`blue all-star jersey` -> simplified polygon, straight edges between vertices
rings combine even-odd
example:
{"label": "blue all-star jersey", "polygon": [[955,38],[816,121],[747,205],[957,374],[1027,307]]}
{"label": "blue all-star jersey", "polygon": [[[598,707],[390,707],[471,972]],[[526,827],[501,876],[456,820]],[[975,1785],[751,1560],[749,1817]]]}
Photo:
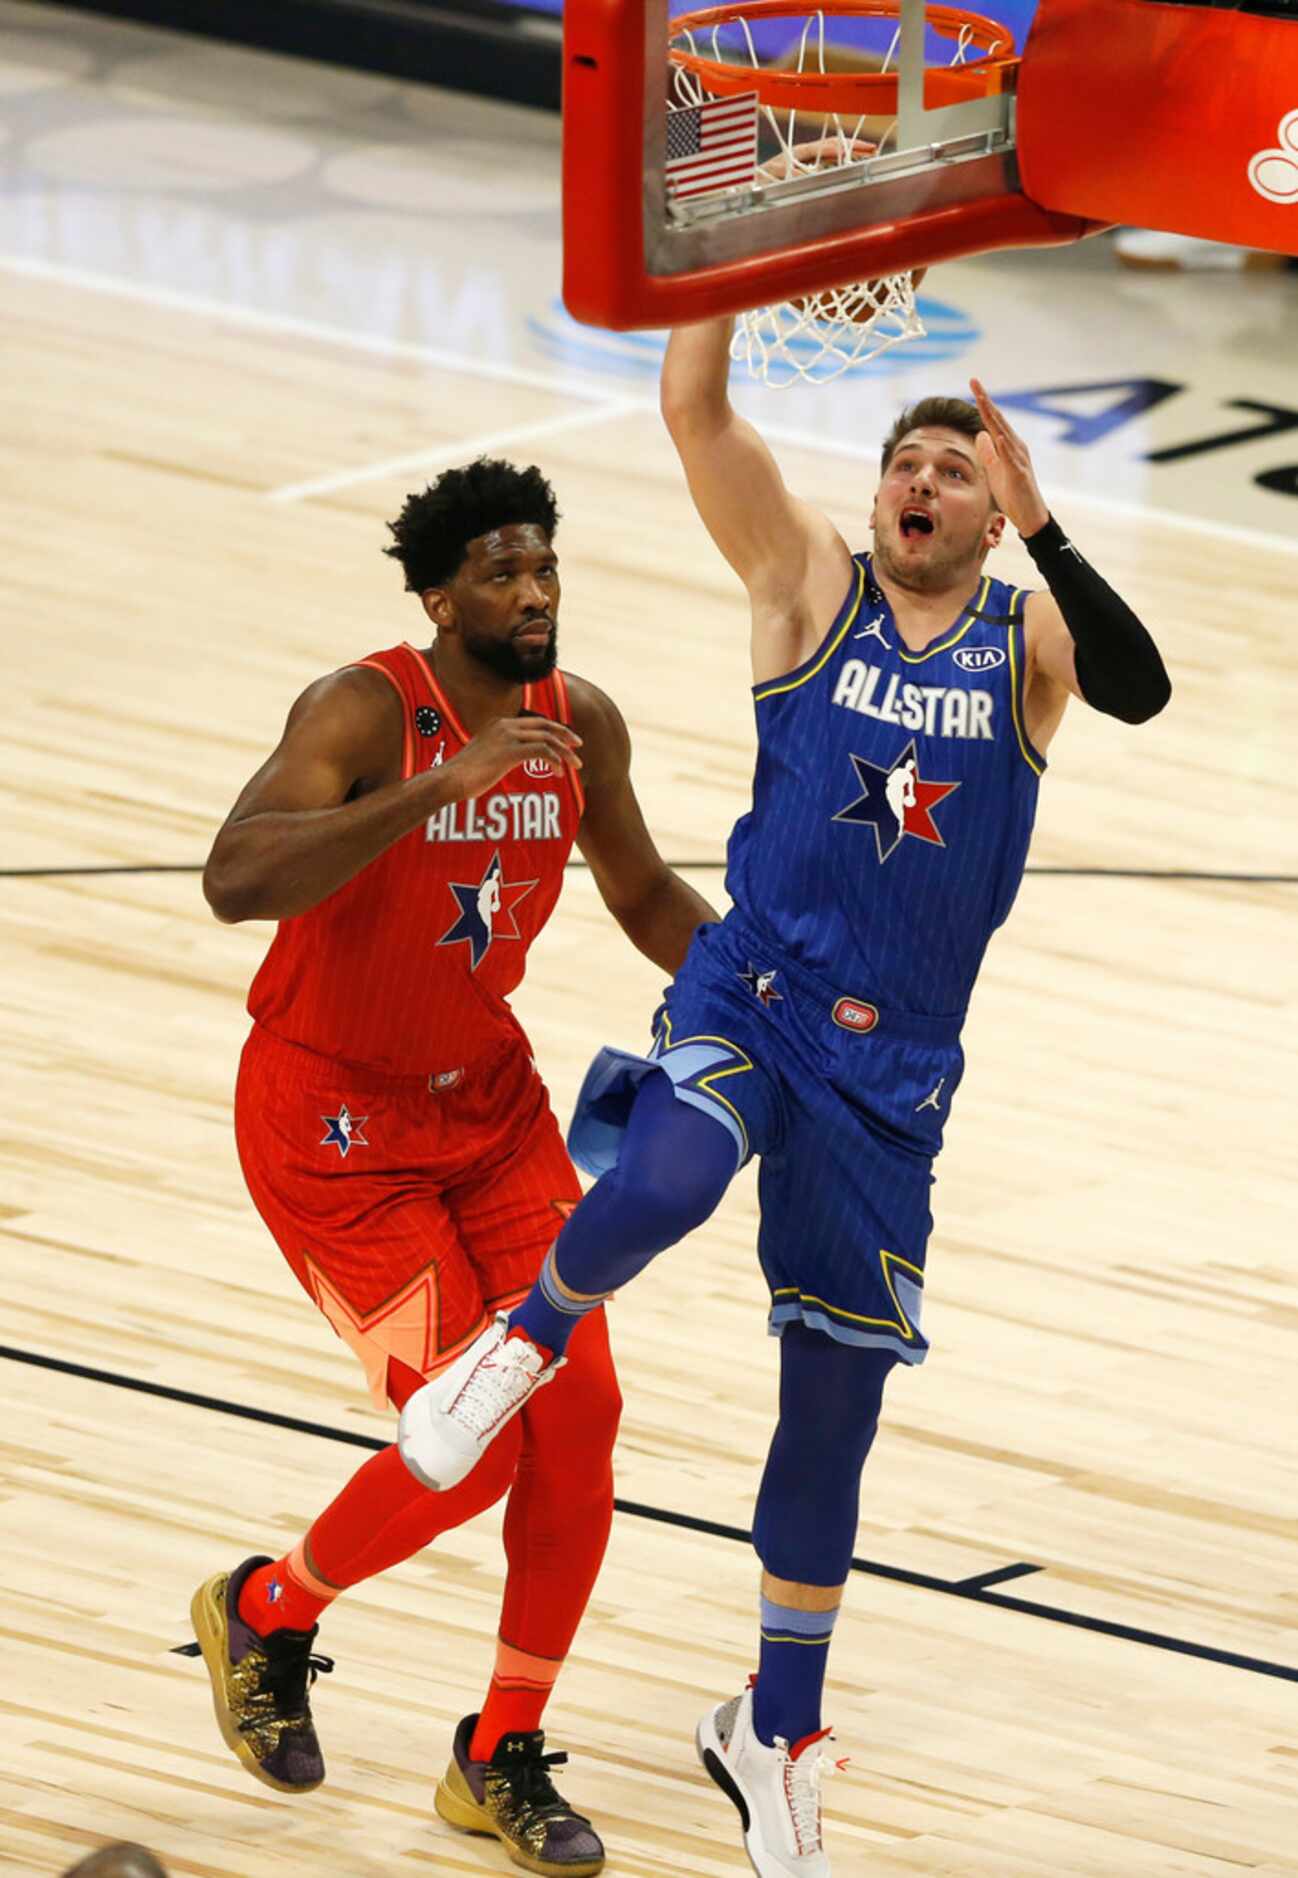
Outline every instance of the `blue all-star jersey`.
{"label": "blue all-star jersey", "polygon": [[1024,593],[986,575],[954,627],[920,654],[906,649],[864,554],[855,556],[851,588],[823,643],[801,667],[754,689],[759,745],[752,810],[737,823],[729,842],[727,886],[742,922],[771,947],[842,992],[900,1011],[936,1016],[963,1014],[988,941],[1010,910],[1023,875],[1044,761],[1024,732]]}

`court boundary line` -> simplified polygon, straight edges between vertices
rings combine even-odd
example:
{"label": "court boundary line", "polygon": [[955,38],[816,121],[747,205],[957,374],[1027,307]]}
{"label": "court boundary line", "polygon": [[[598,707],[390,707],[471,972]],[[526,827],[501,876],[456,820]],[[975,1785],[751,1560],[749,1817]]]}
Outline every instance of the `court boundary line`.
{"label": "court boundary line", "polygon": [[[990,1584],[1045,1569],[1026,1562],[993,1569],[961,1580],[950,1580],[853,1556],[851,1571],[1062,1625],[1272,1678],[1298,1683],[1298,1668],[1085,1614],[988,1589]],[[273,1411],[0,1344],[0,1358],[153,1397],[377,1452],[393,1445],[390,1441]],[[752,1534],[742,1528],[615,1497],[614,1508],[624,1515],[750,1545]]]}
{"label": "court boundary line", "polygon": [[[0,253],[0,271],[218,320],[269,333],[277,333],[388,357],[421,361],[436,367],[599,404],[609,402],[609,390],[557,373],[550,375],[500,362],[472,357],[417,343],[325,324],[165,287],[47,261],[39,257]],[[1298,538],[1255,528],[1195,517],[1051,483],[1046,491],[1062,493],[1065,505],[1091,509],[1094,513],[1142,518],[1203,537],[1215,538],[1298,557]],[[763,436],[779,444],[829,453],[862,463],[875,461],[878,450],[780,425],[763,425]],[[657,413],[657,401],[627,399],[629,412]]]}
{"label": "court boundary line", "polygon": [[569,411],[528,423],[516,424],[448,444],[295,483],[280,486],[265,493],[263,499],[280,504],[303,500],[408,471],[422,473],[466,460],[474,460],[492,451],[614,421],[641,408],[630,400],[610,399],[602,406]]}
{"label": "court boundary line", "polygon": [[[1127,868],[1106,866],[1027,864],[1025,876],[1072,878],[1121,879],[1201,883],[1298,885],[1298,873]],[[203,872],[202,863],[121,863],[48,867],[0,868],[0,880],[192,874]],[[728,865],[724,858],[667,859],[664,864],[675,871],[721,871]],[[565,862],[565,871],[590,871],[588,862],[579,858]]]}
{"label": "court boundary line", "polygon": [[497,361],[475,359],[415,341],[406,341],[204,296],[169,287],[43,260],[39,257],[0,253],[0,271],[133,301],[261,331],[428,365],[539,391],[577,396],[594,405],[608,401],[609,391],[559,373],[549,375]]}

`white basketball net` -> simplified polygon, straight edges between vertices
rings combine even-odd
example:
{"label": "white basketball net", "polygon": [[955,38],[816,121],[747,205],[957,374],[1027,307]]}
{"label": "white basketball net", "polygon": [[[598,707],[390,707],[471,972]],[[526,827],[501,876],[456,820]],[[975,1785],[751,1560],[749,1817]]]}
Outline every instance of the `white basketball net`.
{"label": "white basketball net", "polygon": [[[766,384],[780,389],[795,382],[824,383],[906,341],[925,336],[927,330],[917,310],[913,274],[906,272],[748,311],[738,316],[730,355]],[[757,171],[758,183],[792,178],[863,161],[864,154],[885,150],[895,135],[895,120],[880,133],[878,122],[863,115],[849,123],[836,114],[808,114],[761,104],[760,113],[779,144],[779,152]],[[695,55],[734,65],[745,61],[755,69],[762,66],[746,19],[729,22],[729,36],[723,43],[719,26],[699,35],[690,29],[676,34],[673,43]],[[782,62],[782,70],[826,73],[825,14],[808,13],[797,45],[796,62]],[[671,62],[672,90],[668,111],[699,104],[709,96],[695,72]],[[963,64],[971,46],[971,31],[962,28],[950,63]],[[878,69],[885,73],[893,69],[901,37],[897,28]]]}

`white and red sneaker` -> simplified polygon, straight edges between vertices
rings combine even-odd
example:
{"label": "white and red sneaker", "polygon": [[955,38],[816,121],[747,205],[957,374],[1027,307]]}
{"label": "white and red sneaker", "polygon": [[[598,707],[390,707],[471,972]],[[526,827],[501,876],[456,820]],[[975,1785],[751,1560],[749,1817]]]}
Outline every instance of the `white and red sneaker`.
{"label": "white and red sneaker", "polygon": [[696,1731],[696,1747],[705,1770],[735,1805],[742,1819],[745,1849],[758,1878],[830,1878],[830,1864],[823,1848],[821,1822],[821,1781],[835,1766],[822,1752],[831,1737],[827,1730],[791,1746],[779,1737],[771,1747],[760,1742],[753,1729],[751,1685],[742,1695],[719,1705],[701,1720]]}
{"label": "white and red sneaker", "polygon": [[502,1312],[453,1364],[412,1394],[399,1415],[398,1446],[402,1460],[415,1477],[432,1491],[446,1491],[468,1476],[501,1428],[525,1405],[537,1388],[551,1381],[567,1360],[563,1356],[546,1363],[544,1352],[524,1335],[508,1336],[508,1319]]}

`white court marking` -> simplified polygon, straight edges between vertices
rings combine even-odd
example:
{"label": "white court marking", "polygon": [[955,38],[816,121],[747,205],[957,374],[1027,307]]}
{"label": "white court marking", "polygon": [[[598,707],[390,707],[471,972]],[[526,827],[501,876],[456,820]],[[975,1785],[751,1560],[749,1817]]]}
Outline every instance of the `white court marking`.
{"label": "white court marking", "polygon": [[408,359],[546,392],[562,391],[594,404],[606,402],[608,390],[554,373],[543,373],[488,360],[473,360],[429,346],[355,331],[158,286],[24,256],[0,255],[0,270],[245,326],[391,357]]}
{"label": "white court marking", "polygon": [[[549,374],[311,321],[22,256],[0,255],[0,271],[46,280],[270,332],[278,332],[386,356],[411,359],[459,372],[552,393],[563,392],[604,408],[593,416],[596,423],[617,416],[657,412],[657,401],[626,398],[615,409],[605,390],[559,374]],[[1066,504],[1104,514],[1140,517],[1170,528],[1298,557],[1298,537],[1213,521],[1069,488],[1063,494]],[[763,423],[763,434],[769,441],[834,454],[854,461],[874,462],[876,450],[792,428]],[[344,480],[324,479],[331,488],[379,477],[402,464],[367,465],[339,474]],[[268,494],[279,501],[302,499],[308,485],[289,485]],[[433,453],[416,459],[425,465],[434,462]],[[453,454],[462,453],[469,445],[461,444]],[[1050,499],[1055,484],[1043,491]]]}
{"label": "white court marking", "polygon": [[279,502],[296,501],[411,470],[427,471],[465,459],[474,459],[490,451],[608,422],[644,409],[643,400],[613,400],[601,408],[584,409],[501,429],[438,447],[293,484],[281,486],[268,492],[267,500]]}

